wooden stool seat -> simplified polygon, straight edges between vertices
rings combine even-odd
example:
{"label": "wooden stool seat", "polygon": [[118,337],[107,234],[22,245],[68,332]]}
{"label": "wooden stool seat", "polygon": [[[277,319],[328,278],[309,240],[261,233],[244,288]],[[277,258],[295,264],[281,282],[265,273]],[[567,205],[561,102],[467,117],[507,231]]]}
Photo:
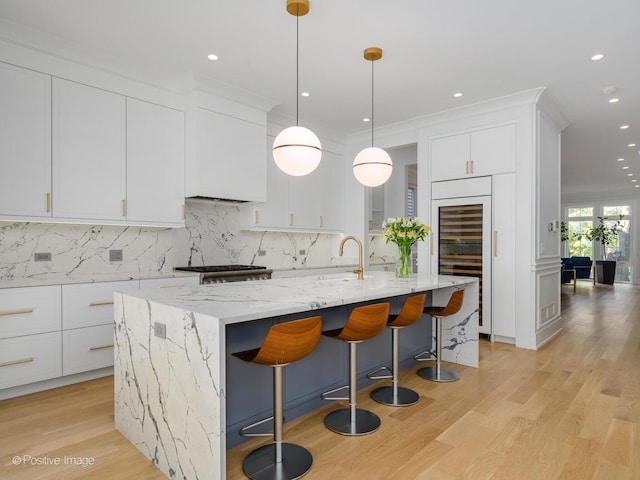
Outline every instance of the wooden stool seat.
{"label": "wooden stool seat", "polygon": [[462,306],[464,299],[464,290],[455,290],[452,294],[446,306],[442,307],[436,307],[432,306],[424,308],[424,313],[433,317],[436,321],[436,350],[435,355],[436,365],[432,367],[426,367],[418,370],[417,374],[425,379],[437,382],[449,382],[458,380],[460,377],[458,373],[453,370],[442,367],[441,363],[442,347],[442,318],[453,315],[459,312]]}
{"label": "wooden stool seat", "polygon": [[[399,365],[399,333],[400,329],[413,324],[422,317],[427,294],[422,294],[407,298],[400,312],[389,316],[386,326],[392,329],[392,370],[385,366],[379,368],[367,374],[367,377],[373,380],[386,379],[391,378],[392,382],[392,386],[385,386],[377,388],[371,392],[371,398],[380,403],[392,406],[407,406],[412,405],[418,402],[419,396],[415,391],[398,385],[399,377],[398,373]],[[391,375],[377,375],[382,371],[389,371]]]}
{"label": "wooden stool seat", "polygon": [[[349,384],[321,394],[324,400],[349,400],[349,408],[341,409],[329,413],[325,418],[325,425],[332,431],[345,435],[363,435],[371,433],[379,428],[380,420],[378,416],[366,410],[356,408],[357,384],[357,344],[374,337],[382,332],[388,320],[390,307],[389,303],[362,306],[353,309],[344,327],[339,329],[322,332],[325,336],[349,343],[349,359],[350,363],[349,374]],[[345,389],[349,389],[349,397],[331,397],[332,394]]]}
{"label": "wooden stool seat", "polygon": [[[283,384],[283,367],[291,363],[303,359],[315,349],[321,339],[322,320],[319,316],[274,325],[270,328],[261,347],[234,353],[232,355],[244,361],[256,364],[272,366],[274,375],[274,415],[242,428],[239,433],[244,436],[273,436],[274,442],[255,449],[244,458],[243,467],[245,473],[250,479],[279,480],[285,478],[295,479],[305,475],[311,467],[313,460],[310,452],[302,446],[282,442],[284,417],[283,413],[284,395]],[[273,433],[249,433],[252,429],[273,419]]]}

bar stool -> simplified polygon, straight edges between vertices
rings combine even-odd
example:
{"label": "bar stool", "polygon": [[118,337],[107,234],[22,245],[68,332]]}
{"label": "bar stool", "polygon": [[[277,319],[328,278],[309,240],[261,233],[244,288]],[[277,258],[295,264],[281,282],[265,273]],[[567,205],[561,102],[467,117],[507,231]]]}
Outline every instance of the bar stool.
{"label": "bar stool", "polygon": [[[380,418],[372,412],[357,408],[356,398],[357,394],[357,344],[374,337],[382,332],[389,317],[389,303],[382,303],[363,306],[353,309],[343,329],[332,330],[323,332],[325,336],[349,343],[350,366],[349,371],[349,384],[324,393],[320,396],[326,400],[349,400],[349,408],[339,409],[328,414],[325,418],[325,426],[334,432],[349,436],[370,434],[380,426]],[[331,397],[330,395],[345,389],[349,389],[349,397]]]}
{"label": "bar stool", "polygon": [[[371,398],[380,403],[391,406],[408,406],[417,403],[419,399],[419,394],[410,389],[398,386],[399,348],[399,334],[401,329],[405,327],[413,324],[420,319],[423,314],[424,305],[426,298],[426,294],[412,296],[406,300],[399,314],[394,314],[389,316],[386,326],[391,329],[392,335],[392,370],[385,366],[383,366],[367,374],[368,378],[373,380],[386,379],[392,378],[392,386],[385,386],[377,388],[371,392]],[[376,375],[382,371],[386,371],[390,374],[382,375]]]}
{"label": "bar stool", "polygon": [[[308,472],[313,462],[311,454],[307,449],[295,444],[283,443],[283,367],[310,354],[316,347],[320,340],[322,321],[320,316],[309,318],[278,324],[271,327],[261,347],[232,354],[238,358],[251,363],[272,366],[274,375],[273,394],[274,415],[242,428],[240,434],[247,437],[260,436],[273,436],[274,442],[255,449],[244,458],[243,469],[248,478],[261,480],[272,479],[294,479],[299,478]],[[251,433],[251,429],[273,420],[273,433]]]}
{"label": "bar stool", "polygon": [[436,319],[436,351],[434,355],[436,363],[435,366],[427,367],[418,370],[417,374],[425,379],[437,382],[451,382],[459,379],[460,375],[455,371],[441,366],[442,348],[442,318],[455,314],[460,310],[464,299],[464,290],[455,290],[452,294],[446,307],[425,307],[424,314],[430,315]]}

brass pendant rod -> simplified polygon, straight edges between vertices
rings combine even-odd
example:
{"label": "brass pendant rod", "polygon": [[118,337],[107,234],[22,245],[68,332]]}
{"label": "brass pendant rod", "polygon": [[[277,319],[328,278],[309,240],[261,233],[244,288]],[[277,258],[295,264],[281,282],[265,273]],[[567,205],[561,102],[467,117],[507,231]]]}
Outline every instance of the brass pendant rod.
{"label": "brass pendant rod", "polygon": [[298,13],[296,16],[296,126],[299,126],[299,7],[297,7]]}
{"label": "brass pendant rod", "polygon": [[371,146],[373,149],[374,143],[374,64],[375,62],[372,58],[371,63],[371,71],[372,69],[371,76]]}

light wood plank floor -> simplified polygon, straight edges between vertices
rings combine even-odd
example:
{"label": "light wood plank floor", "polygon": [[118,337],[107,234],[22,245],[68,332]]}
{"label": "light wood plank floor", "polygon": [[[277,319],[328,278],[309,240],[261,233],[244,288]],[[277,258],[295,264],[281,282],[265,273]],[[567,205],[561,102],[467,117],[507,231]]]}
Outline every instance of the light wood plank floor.
{"label": "light wood plank floor", "polygon": [[[365,437],[344,437],[325,430],[323,416],[338,406],[334,404],[285,425],[285,440],[306,446],[314,456],[314,466],[306,478],[315,479],[530,479],[640,479],[640,288],[624,285],[606,286],[580,282],[574,295],[570,286],[562,287],[562,306],[565,329],[561,335],[537,352],[482,340],[480,369],[456,367],[463,376],[459,382],[438,385],[415,376],[418,366],[402,373],[401,383],[419,392],[422,400],[415,406],[396,409],[377,404],[367,397],[372,386],[360,392],[360,406],[374,411],[383,419],[380,430]],[[0,402],[0,479],[161,479],[165,478],[113,428],[113,381],[111,377]],[[50,457],[92,457],[94,465],[12,465],[13,456]],[[241,479],[241,458],[266,439],[257,439],[228,452],[228,479]]]}

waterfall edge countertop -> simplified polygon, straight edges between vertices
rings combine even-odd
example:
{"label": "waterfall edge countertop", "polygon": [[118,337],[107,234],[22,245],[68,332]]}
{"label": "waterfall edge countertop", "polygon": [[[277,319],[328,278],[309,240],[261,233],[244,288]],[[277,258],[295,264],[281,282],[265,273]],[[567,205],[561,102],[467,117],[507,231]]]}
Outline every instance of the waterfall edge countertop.
{"label": "waterfall edge countertop", "polygon": [[[222,479],[226,477],[227,434],[231,434],[229,416],[240,385],[261,383],[248,373],[237,370],[227,352],[239,349],[242,341],[258,347],[273,317],[275,321],[288,321],[287,316],[299,318],[307,312],[322,315],[326,328],[335,328],[344,323],[350,305],[379,300],[400,308],[402,296],[417,292],[428,292],[433,304],[445,304],[454,289],[464,288],[466,293],[462,310],[450,319],[442,340],[450,341],[450,348],[443,352],[443,359],[474,367],[478,367],[478,278],[443,276],[435,278],[417,275],[408,279],[396,278],[393,272],[367,272],[363,280],[357,280],[354,274],[324,275],[181,287],[173,289],[146,289],[115,294],[114,409],[116,428],[169,478],[194,479]],[[328,390],[312,373],[340,355],[337,343],[327,341],[297,367],[305,369],[299,378],[313,391],[302,400],[306,405],[314,408],[319,396],[312,392]],[[385,365],[389,359],[373,349],[373,361]],[[300,384],[289,393],[302,394]],[[344,369],[338,368],[336,372],[341,378]],[[240,337],[230,334],[232,330],[241,333]]]}
{"label": "waterfall edge countertop", "polygon": [[411,278],[396,278],[393,272],[372,272],[365,274],[365,280],[357,280],[355,274],[333,274],[216,284],[212,285],[186,286],[180,289],[159,291],[155,289],[144,289],[133,292],[127,292],[126,295],[209,316],[229,324],[343,305],[408,294],[419,291],[424,291],[464,285],[476,281],[474,278],[442,275],[435,279],[425,276],[415,275]]}

